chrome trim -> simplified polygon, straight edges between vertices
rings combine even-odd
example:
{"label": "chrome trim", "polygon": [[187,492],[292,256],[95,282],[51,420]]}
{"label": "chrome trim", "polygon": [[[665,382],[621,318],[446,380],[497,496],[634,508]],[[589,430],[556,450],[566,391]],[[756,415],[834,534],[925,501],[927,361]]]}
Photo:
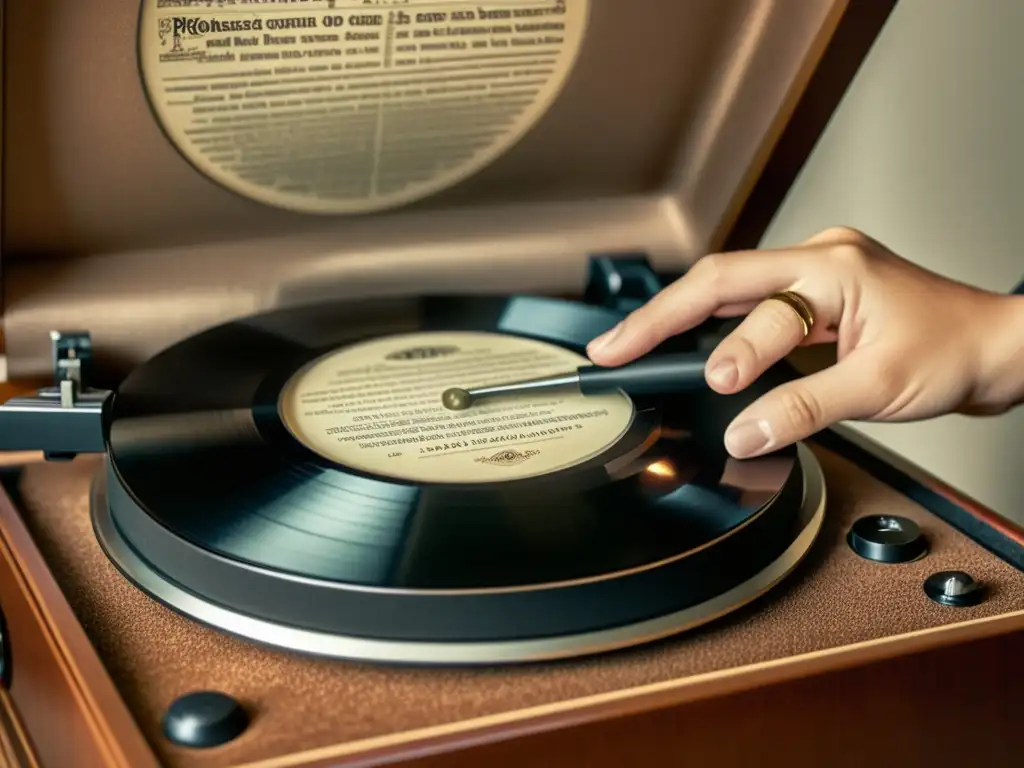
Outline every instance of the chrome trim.
{"label": "chrome trim", "polygon": [[491,642],[408,642],[336,635],[285,626],[247,616],[207,601],[176,586],[146,564],[118,533],[105,499],[101,473],[92,491],[94,530],[103,549],[127,579],[158,601],[201,623],[259,643],[312,655],[376,663],[465,666],[538,662],[601,653],[662,639],[709,622],[754,601],[784,579],[808,553],[823,525],[826,497],[824,476],[819,462],[803,443],[797,448],[804,474],[804,509],[809,519],[805,527],[781,556],[751,579],[706,602],[665,616],[617,628],[560,637]]}

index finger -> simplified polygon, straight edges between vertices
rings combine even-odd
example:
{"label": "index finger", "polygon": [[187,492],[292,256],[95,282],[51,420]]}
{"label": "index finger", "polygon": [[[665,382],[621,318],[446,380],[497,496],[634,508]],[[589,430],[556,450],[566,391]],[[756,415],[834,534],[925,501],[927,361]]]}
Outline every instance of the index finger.
{"label": "index finger", "polygon": [[711,317],[722,307],[760,301],[773,293],[787,289],[800,278],[807,265],[808,253],[801,248],[773,251],[741,251],[708,255],[698,260],[685,275],[664,289],[643,306],[629,315],[615,328],[588,345],[588,355],[597,365],[614,366],[624,364],[648,352],[667,338],[693,328]]}

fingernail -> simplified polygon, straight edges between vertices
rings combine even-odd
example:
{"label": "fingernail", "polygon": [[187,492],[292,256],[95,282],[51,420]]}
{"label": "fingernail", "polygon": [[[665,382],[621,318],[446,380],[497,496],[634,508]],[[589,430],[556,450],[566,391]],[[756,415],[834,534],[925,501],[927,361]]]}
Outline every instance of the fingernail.
{"label": "fingernail", "polygon": [[735,363],[730,359],[726,359],[714,365],[710,370],[707,375],[708,380],[713,384],[722,389],[731,389],[736,385],[739,375],[738,369]]}
{"label": "fingernail", "polygon": [[598,352],[606,348],[621,332],[623,324],[619,323],[615,327],[591,341],[587,347],[588,353]]}
{"label": "fingernail", "polygon": [[761,452],[769,446],[772,440],[771,428],[767,421],[763,420],[743,422],[728,429],[725,438],[726,447],[731,455],[737,458],[746,458]]}

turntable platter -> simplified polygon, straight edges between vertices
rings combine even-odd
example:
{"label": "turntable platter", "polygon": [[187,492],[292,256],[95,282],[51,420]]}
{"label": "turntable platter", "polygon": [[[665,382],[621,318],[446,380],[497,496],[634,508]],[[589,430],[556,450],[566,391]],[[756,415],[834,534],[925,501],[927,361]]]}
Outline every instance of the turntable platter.
{"label": "turntable platter", "polygon": [[[410,643],[434,648],[462,644],[519,648],[525,659],[584,651],[564,638],[629,632],[625,629],[691,611],[690,624],[711,618],[703,607],[740,588],[744,603],[771,585],[741,589],[787,562],[788,572],[812,541],[821,505],[813,467],[793,449],[739,463],[720,446],[727,412],[741,405],[707,392],[678,401],[632,400],[620,392],[588,398],[575,393],[511,398],[460,415],[444,410],[438,395],[452,384],[558,372],[583,364],[585,343],[619,319],[613,312],[569,302],[531,298],[438,297],[288,309],[225,324],[174,345],[140,367],[122,383],[112,406],[106,480],[97,487],[96,528],[107,553],[142,589],[180,611],[256,639],[334,655],[379,656],[378,652],[351,650],[351,641],[389,646],[386,655],[410,661],[438,659],[437,653],[394,651]],[[282,641],[281,628],[320,639]],[[243,620],[265,625],[264,630],[241,630]],[[232,621],[211,618],[217,610],[227,611]]]}

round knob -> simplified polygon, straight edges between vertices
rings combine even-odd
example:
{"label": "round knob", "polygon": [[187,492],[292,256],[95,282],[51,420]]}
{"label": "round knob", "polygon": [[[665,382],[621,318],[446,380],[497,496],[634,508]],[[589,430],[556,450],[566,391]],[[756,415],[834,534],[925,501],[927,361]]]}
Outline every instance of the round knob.
{"label": "round knob", "polygon": [[916,523],[906,518],[894,516],[867,516],[857,520],[851,528],[847,539],[850,546],[861,557],[879,562],[892,564],[909,562],[918,558],[927,552],[927,542]]}
{"label": "round knob", "polygon": [[224,744],[236,738],[244,732],[250,721],[245,711],[239,703],[228,695],[219,692],[203,691],[184,695],[173,702],[163,718],[163,730],[167,738],[177,745],[196,748],[212,747]]}
{"label": "round knob", "polygon": [[967,607],[979,604],[982,600],[984,592],[983,586],[974,580],[969,574],[959,571],[946,571],[933,574],[924,582],[924,589],[929,598],[942,605],[953,607]]}

